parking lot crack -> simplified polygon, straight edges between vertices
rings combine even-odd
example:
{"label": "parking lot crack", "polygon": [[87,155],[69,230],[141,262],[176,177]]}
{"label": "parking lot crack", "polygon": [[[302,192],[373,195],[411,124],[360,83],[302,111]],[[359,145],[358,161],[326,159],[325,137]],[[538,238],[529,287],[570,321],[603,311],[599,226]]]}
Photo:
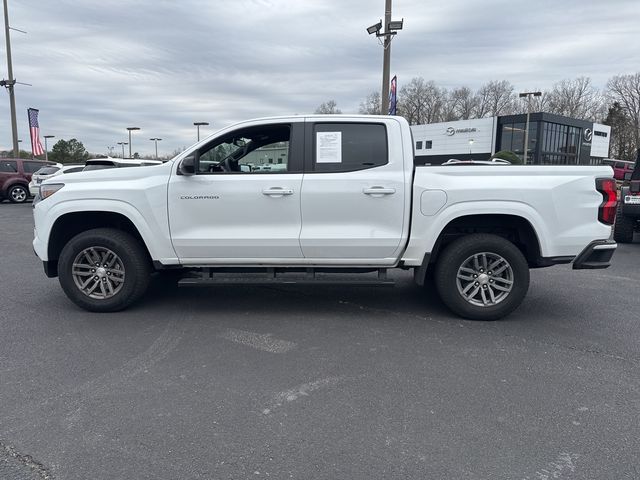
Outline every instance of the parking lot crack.
{"label": "parking lot crack", "polygon": [[21,466],[26,468],[38,478],[46,480],[51,480],[54,478],[50,471],[40,462],[35,459],[30,455],[20,453],[12,446],[0,440],[0,454],[1,454],[14,460]]}

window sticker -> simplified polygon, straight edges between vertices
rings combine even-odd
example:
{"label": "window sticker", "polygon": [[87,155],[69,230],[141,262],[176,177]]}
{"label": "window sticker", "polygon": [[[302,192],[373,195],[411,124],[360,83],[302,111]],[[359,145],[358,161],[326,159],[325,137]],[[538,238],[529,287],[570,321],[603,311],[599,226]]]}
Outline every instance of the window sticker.
{"label": "window sticker", "polygon": [[341,138],[342,132],[317,132],[316,145],[316,163],[342,163],[342,143]]}

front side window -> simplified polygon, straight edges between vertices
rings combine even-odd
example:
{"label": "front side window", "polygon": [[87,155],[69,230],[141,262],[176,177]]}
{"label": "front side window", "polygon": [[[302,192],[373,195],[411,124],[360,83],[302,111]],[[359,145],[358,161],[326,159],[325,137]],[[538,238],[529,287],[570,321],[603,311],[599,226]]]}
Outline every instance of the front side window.
{"label": "front side window", "polygon": [[290,125],[265,125],[235,131],[213,141],[200,150],[197,169],[198,174],[221,173],[283,173],[289,171]]}
{"label": "front side window", "polygon": [[424,142],[420,141],[417,141],[416,144],[416,150],[421,150],[422,148],[422,143]]}
{"label": "front side window", "polygon": [[361,123],[318,123],[314,125],[313,138],[313,172],[343,172],[354,171],[372,168],[388,164],[388,151],[386,129],[383,124]]}

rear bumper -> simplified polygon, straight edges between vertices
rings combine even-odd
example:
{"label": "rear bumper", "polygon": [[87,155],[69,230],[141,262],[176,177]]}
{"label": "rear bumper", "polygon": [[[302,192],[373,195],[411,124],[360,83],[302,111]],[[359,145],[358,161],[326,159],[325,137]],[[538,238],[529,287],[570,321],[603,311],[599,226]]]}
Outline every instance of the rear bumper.
{"label": "rear bumper", "polygon": [[612,240],[597,240],[592,242],[578,255],[573,263],[573,269],[602,269],[610,266],[610,261],[617,247],[617,243]]}

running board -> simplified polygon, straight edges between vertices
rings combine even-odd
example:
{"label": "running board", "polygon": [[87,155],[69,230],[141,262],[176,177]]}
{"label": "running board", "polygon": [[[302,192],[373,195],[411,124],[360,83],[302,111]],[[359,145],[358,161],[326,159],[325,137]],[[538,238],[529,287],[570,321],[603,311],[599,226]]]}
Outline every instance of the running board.
{"label": "running board", "polygon": [[341,273],[336,268],[330,271],[312,268],[292,270],[284,268],[267,268],[260,271],[235,271],[227,269],[204,268],[196,271],[192,271],[192,275],[181,278],[178,282],[178,286],[201,286],[225,284],[230,285],[293,284],[359,285],[364,286],[395,286],[395,281],[387,277],[387,269],[383,268],[358,272],[351,269]]}

